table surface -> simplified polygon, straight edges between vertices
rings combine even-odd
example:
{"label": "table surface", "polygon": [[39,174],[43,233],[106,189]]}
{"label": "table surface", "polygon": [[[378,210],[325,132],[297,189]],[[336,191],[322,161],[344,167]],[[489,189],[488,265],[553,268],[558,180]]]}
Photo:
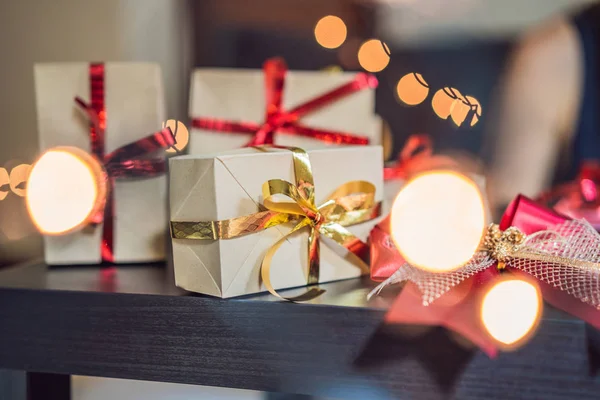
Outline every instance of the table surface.
{"label": "table surface", "polygon": [[[440,328],[424,327],[384,327],[382,321],[385,311],[400,288],[388,289],[383,296],[367,302],[366,294],[375,285],[365,278],[323,284],[324,294],[310,303],[294,304],[279,301],[267,293],[226,300],[187,293],[175,287],[169,268],[164,265],[133,265],[110,269],[76,266],[53,268],[34,262],[0,270],[0,368],[75,375],[85,375],[206,385],[346,398],[374,399],[405,398],[417,399],[598,398],[600,379],[595,374],[597,332],[579,320],[547,306],[536,336],[523,348],[492,360],[458,336]],[[283,293],[291,295],[303,289],[292,289]]]}

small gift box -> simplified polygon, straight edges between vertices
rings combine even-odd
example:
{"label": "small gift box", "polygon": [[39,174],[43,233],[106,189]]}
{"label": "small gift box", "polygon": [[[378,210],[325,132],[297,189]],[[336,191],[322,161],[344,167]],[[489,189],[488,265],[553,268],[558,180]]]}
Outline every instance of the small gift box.
{"label": "small gift box", "polygon": [[[40,147],[43,151],[59,146],[77,148],[82,161],[97,162],[98,186],[103,194],[96,211],[101,215],[93,218],[81,229],[58,235],[44,235],[45,261],[50,264],[87,264],[105,261],[122,263],[156,261],[164,259],[164,239],[166,232],[166,184],[164,154],[155,159],[147,159],[151,152],[165,148],[172,144],[171,130],[158,131],[164,118],[164,99],[160,67],[154,64],[132,63],[54,63],[35,65],[34,72]],[[72,187],[73,193],[80,188]]]}
{"label": "small gift box", "polygon": [[241,147],[266,144],[291,145],[309,149],[322,147],[328,144],[370,144],[377,145],[381,143],[381,120],[374,114],[376,77],[363,73],[331,73],[319,71],[288,71],[284,61],[276,58],[265,61],[263,70],[239,69],[197,69],[192,76],[190,100],[190,112],[192,123],[189,154],[214,153]]}
{"label": "small gift box", "polygon": [[364,260],[368,259],[366,240],[370,231],[377,221],[382,193],[382,149],[378,146],[319,149],[306,152],[297,148],[286,149],[267,147],[239,149],[216,156],[183,156],[170,159],[170,192],[171,230],[176,284],[187,290],[226,298],[269,290],[274,295],[278,289],[356,277],[368,273]]}

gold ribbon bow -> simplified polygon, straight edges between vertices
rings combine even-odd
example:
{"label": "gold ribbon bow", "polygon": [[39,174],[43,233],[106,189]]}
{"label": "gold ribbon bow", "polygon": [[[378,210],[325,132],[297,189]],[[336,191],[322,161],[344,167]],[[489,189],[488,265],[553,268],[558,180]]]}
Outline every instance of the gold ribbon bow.
{"label": "gold ribbon bow", "polygon": [[[364,181],[350,181],[337,188],[322,205],[316,206],[314,180],[308,154],[300,148],[276,146],[256,147],[261,150],[272,148],[283,148],[292,151],[295,180],[295,184],[279,179],[269,180],[263,184],[263,210],[258,213],[222,221],[188,222],[171,221],[172,238],[210,240],[229,239],[261,231],[291,221],[297,221],[293,229],[270,247],[264,256],[261,267],[261,277],[265,286],[271,294],[283,299],[293,301],[308,301],[324,292],[316,287],[297,297],[282,297],[273,287],[270,277],[272,259],[279,248],[291,235],[305,227],[309,227],[308,254],[309,266],[307,284],[319,283],[320,237],[325,236],[346,249],[352,254],[363,272],[368,272],[368,246],[344,227],[370,220],[380,215],[380,204],[375,202],[375,187],[372,183]],[[284,196],[292,201],[277,201],[276,196]]]}

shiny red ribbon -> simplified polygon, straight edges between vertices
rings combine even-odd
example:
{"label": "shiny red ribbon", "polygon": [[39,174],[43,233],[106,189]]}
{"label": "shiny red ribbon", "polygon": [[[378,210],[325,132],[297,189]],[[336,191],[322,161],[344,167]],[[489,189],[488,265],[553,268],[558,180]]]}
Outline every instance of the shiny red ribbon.
{"label": "shiny red ribbon", "polygon": [[244,146],[248,147],[261,145],[274,144],[274,136],[275,132],[314,138],[328,143],[365,145],[369,143],[369,138],[350,134],[343,132],[308,127],[300,124],[299,120],[310,113],[361,90],[369,88],[376,88],[378,83],[375,76],[359,72],[353,80],[287,111],[282,108],[282,99],[287,66],[284,60],[280,58],[274,58],[266,61],[263,66],[265,79],[266,103],[266,110],[265,121],[260,124],[253,122],[237,122],[213,118],[192,118],[192,127],[197,128],[231,134],[246,134],[253,135],[252,139]]}
{"label": "shiny red ribbon", "polygon": [[392,164],[388,164],[384,169],[384,180],[405,180],[417,173],[428,169],[441,168],[454,168],[458,167],[458,163],[450,157],[442,155],[433,155],[433,146],[431,138],[425,134],[414,134],[409,137],[398,156],[397,160]]}
{"label": "shiny red ribbon", "polygon": [[162,149],[166,149],[175,144],[174,135],[168,127],[136,141],[123,146],[108,154],[105,153],[105,135],[107,114],[105,104],[105,69],[103,63],[92,63],[89,67],[89,75],[91,99],[91,103],[87,104],[80,98],[75,98],[75,102],[86,114],[89,120],[91,152],[103,166],[106,172],[108,184],[106,197],[103,212],[92,217],[92,223],[98,223],[103,222],[103,233],[101,247],[101,256],[103,261],[114,262],[114,230],[113,226],[114,212],[114,203],[113,192],[115,179],[153,177],[166,172],[166,165],[164,157],[148,158],[142,158]]}
{"label": "shiny red ribbon", "polygon": [[[472,276],[451,289],[434,302],[426,306],[423,305],[421,291],[412,283],[408,281],[385,316],[386,323],[420,324],[444,326],[466,337],[492,357],[497,354],[496,344],[482,330],[477,312],[484,290],[500,273],[494,265]],[[524,233],[528,235],[545,229],[570,219],[526,197],[519,195],[507,208],[500,222],[500,229],[505,230],[511,226],[517,227]],[[370,236],[371,250],[371,276],[373,280],[382,281],[389,277],[404,264],[404,260],[392,242],[390,236],[389,217],[374,228]],[[600,313],[592,306],[542,281],[537,281],[545,301],[553,306],[577,317],[600,329]],[[507,268],[511,274],[526,274],[523,271]]]}
{"label": "shiny red ribbon", "polygon": [[576,178],[572,181],[559,185],[544,193],[538,196],[536,200],[543,204],[549,205],[559,212],[572,218],[585,219],[597,230],[600,230],[600,162],[589,160],[583,162]]}

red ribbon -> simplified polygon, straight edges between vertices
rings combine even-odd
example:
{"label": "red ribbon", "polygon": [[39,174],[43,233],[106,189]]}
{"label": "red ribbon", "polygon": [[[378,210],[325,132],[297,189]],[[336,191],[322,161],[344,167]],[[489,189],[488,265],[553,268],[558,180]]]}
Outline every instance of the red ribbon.
{"label": "red ribbon", "polygon": [[[435,325],[444,326],[465,336],[492,357],[498,353],[496,345],[482,329],[479,320],[478,308],[485,288],[500,274],[494,265],[472,276],[451,289],[431,304],[423,306],[422,295],[417,286],[411,282],[407,282],[386,315],[385,320],[389,323]],[[511,226],[518,227],[524,234],[531,234],[546,229],[570,219],[526,197],[519,194],[507,208],[500,222],[500,229],[504,230]],[[371,276],[373,280],[382,281],[389,277],[404,264],[404,260],[393,243],[390,236],[389,217],[374,228],[370,236],[371,250]],[[546,302],[583,320],[600,329],[600,313],[594,307],[551,285],[537,280],[543,297]],[[523,271],[507,268],[513,274],[526,274]]]}
{"label": "red ribbon", "polygon": [[572,181],[559,185],[544,193],[538,196],[536,200],[544,204],[551,206],[556,210],[572,218],[582,219],[586,219],[596,230],[600,230],[600,162],[589,160],[583,162],[581,166],[577,177]]}
{"label": "red ribbon", "polygon": [[300,124],[299,119],[323,107],[361,90],[369,88],[376,88],[378,83],[375,76],[364,73],[358,73],[355,78],[351,81],[287,111],[282,108],[282,99],[287,66],[284,60],[280,58],[274,58],[266,61],[263,66],[265,78],[266,104],[265,121],[261,124],[250,122],[237,122],[213,118],[192,118],[192,126],[196,128],[231,134],[249,134],[254,136],[245,146],[248,147],[269,144],[274,144],[274,136],[275,132],[314,138],[328,143],[365,145],[369,143],[369,138],[350,134],[343,132],[308,127]]}
{"label": "red ribbon", "polygon": [[113,193],[115,180],[120,178],[145,177],[153,177],[164,173],[166,169],[164,157],[150,158],[143,158],[156,151],[167,148],[175,144],[174,135],[168,127],[136,141],[123,146],[106,155],[105,152],[106,109],[105,104],[105,69],[103,63],[92,63],[89,67],[89,75],[91,99],[91,104],[87,104],[80,98],[75,98],[76,104],[85,112],[89,119],[91,152],[103,166],[106,172],[108,182],[104,209],[100,214],[92,217],[92,223],[104,222],[101,249],[101,256],[103,261],[114,262],[114,230],[113,226],[114,212],[114,204]]}
{"label": "red ribbon", "polygon": [[384,168],[384,181],[401,179],[405,180],[416,173],[427,169],[440,168],[454,168],[458,166],[458,163],[450,157],[441,155],[433,155],[433,146],[431,138],[425,134],[414,134],[409,137],[394,163]]}

